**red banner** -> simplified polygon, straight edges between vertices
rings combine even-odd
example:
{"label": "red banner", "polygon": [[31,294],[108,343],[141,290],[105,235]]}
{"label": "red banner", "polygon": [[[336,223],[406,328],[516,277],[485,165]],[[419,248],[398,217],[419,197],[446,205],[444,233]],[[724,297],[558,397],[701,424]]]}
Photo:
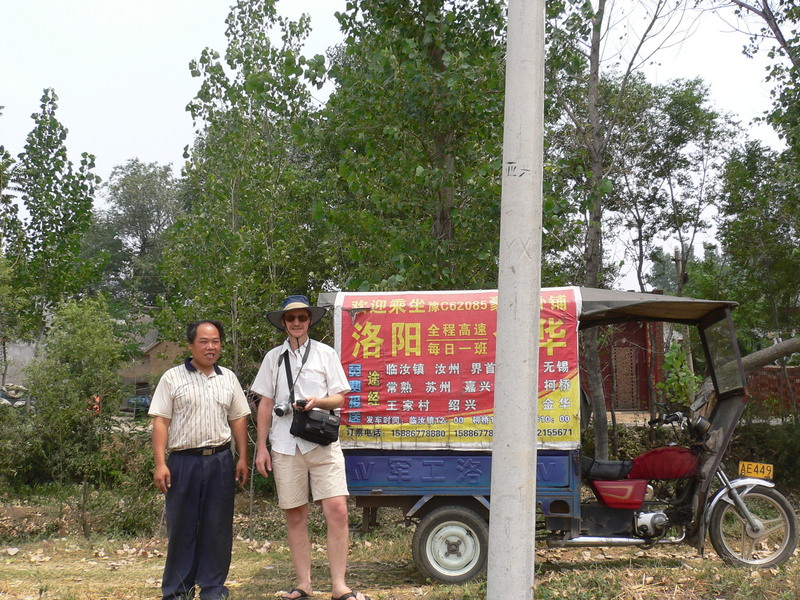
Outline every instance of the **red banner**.
{"label": "red banner", "polygon": [[[371,446],[398,445],[420,447],[490,447],[492,437],[497,309],[497,291],[459,291],[455,292],[382,292],[337,294],[335,310],[336,344],[351,387],[343,409],[343,440]],[[540,322],[539,441],[543,446],[553,442],[577,443],[579,435],[579,403],[576,288],[542,289]]]}

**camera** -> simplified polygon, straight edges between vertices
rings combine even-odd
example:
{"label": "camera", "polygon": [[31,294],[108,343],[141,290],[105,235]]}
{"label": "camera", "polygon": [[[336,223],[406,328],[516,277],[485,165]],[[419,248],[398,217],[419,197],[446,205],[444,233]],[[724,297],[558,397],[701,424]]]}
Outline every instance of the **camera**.
{"label": "camera", "polygon": [[[285,403],[274,405],[274,412],[277,416],[281,417],[289,413],[292,407],[292,402],[286,401]],[[294,402],[295,408],[301,410],[307,405],[307,400],[298,400]]]}
{"label": "camera", "polygon": [[276,404],[273,409],[275,414],[280,417],[286,415],[291,409],[291,402],[287,401],[281,404]]}

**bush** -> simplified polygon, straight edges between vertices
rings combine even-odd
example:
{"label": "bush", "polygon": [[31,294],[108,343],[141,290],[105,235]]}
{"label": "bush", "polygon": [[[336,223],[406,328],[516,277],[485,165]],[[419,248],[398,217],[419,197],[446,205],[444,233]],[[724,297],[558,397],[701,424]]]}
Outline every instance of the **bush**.
{"label": "bush", "polygon": [[44,460],[45,455],[41,448],[41,439],[38,434],[33,415],[29,412],[8,406],[0,406],[0,486],[16,488],[23,487],[34,482],[43,482],[49,480],[49,469]]}
{"label": "bush", "polygon": [[119,537],[152,536],[160,524],[163,505],[163,499],[152,483],[153,459],[148,430],[140,425],[135,430],[115,429],[106,439],[99,451],[98,468],[102,470],[102,474],[88,492],[84,486],[76,482],[59,483],[54,481],[38,482],[34,479],[20,480],[12,476],[25,467],[25,455],[3,455],[1,463],[3,470],[3,486],[9,505],[15,502],[39,506],[42,514],[35,527],[26,521],[18,520],[4,532],[0,530],[0,536],[10,541],[22,541],[50,534],[62,529],[72,530],[79,525],[85,535],[98,534]]}
{"label": "bush", "polygon": [[733,476],[740,460],[773,464],[775,469],[775,479],[784,494],[800,495],[800,470],[797,469],[798,453],[800,449],[800,424],[792,422],[773,424],[766,422],[742,423],[735,432],[727,454],[723,460],[728,468],[729,476]]}
{"label": "bush", "polygon": [[125,477],[118,486],[94,491],[89,501],[90,523],[90,532],[104,536],[118,538],[133,537],[150,537],[154,535],[160,523],[163,509],[162,495],[152,484],[146,488],[135,485]]}
{"label": "bush", "polygon": [[43,353],[36,358],[26,371],[26,381],[35,401],[34,421],[37,435],[41,442],[41,451],[51,467],[51,477],[64,483],[75,482],[92,482],[101,471],[98,459],[106,436],[114,424],[113,417],[119,404],[122,385],[118,373],[122,358],[122,346],[115,335],[114,324],[101,300],[86,300],[80,303],[71,302],[60,305],[54,313],[52,326],[47,335]]}
{"label": "bush", "polygon": [[742,419],[743,422],[749,424],[756,422],[768,422],[778,418],[782,421],[786,421],[789,415],[784,414],[781,398],[774,396],[770,396],[758,400],[750,399],[745,408]]}

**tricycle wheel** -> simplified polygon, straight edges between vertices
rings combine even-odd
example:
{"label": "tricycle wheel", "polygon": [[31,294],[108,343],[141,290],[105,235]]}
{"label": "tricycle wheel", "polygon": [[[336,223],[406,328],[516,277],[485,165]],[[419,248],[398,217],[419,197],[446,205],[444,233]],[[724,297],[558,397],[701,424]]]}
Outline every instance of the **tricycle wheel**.
{"label": "tricycle wheel", "polygon": [[773,488],[757,485],[749,489],[740,490],[739,493],[747,508],[760,525],[756,532],[729,499],[723,499],[715,506],[710,518],[709,533],[712,544],[718,555],[728,563],[737,566],[745,566],[767,568],[778,566],[787,561],[797,547],[798,539],[797,521],[793,508],[782,494]]}
{"label": "tricycle wheel", "polygon": [[473,510],[460,506],[445,506],[432,511],[421,520],[415,531],[412,546],[413,557],[419,571],[427,578],[446,583],[460,583],[472,579],[485,569],[488,555],[488,523]]}

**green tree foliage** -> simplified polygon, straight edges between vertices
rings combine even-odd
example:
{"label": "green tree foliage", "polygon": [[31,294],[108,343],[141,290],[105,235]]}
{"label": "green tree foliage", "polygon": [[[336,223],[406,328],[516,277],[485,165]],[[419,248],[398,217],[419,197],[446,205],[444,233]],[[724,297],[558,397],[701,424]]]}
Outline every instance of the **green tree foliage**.
{"label": "green tree foliage", "polygon": [[[661,290],[668,294],[677,295],[679,290],[677,271],[673,255],[664,251],[663,247],[655,246],[650,250],[648,258],[652,267],[646,278],[646,282],[655,290]],[[708,296],[701,296],[704,298],[711,298]]]}
{"label": "green tree foliage", "polygon": [[19,235],[20,225],[17,208],[11,190],[11,170],[15,162],[4,148],[0,145],[0,384],[5,385],[7,372],[9,364],[8,355],[8,342],[22,338],[20,312],[23,306],[23,290],[16,288],[14,284],[14,273],[12,265],[6,257],[5,252],[9,240],[16,239]]}
{"label": "green tree foliage", "polygon": [[[758,287],[758,281],[745,270],[735,267],[731,256],[723,252],[717,244],[705,243],[703,255],[691,260],[688,266],[686,283],[684,289],[684,294],[690,297],[739,301],[739,306],[732,314],[736,326],[737,336],[743,357],[761,348],[760,331],[764,330],[763,306],[748,299],[753,297],[754,286]],[[670,255],[664,255],[665,262],[662,267],[654,272],[672,270],[672,277],[675,278],[675,266]],[[698,365],[704,353],[698,345],[693,355],[694,360]],[[702,372],[703,368],[697,368],[696,372]]]}
{"label": "green tree foliage", "polygon": [[99,255],[94,258],[104,266],[104,284],[117,292],[117,296],[131,300],[139,299],[147,305],[154,306],[156,298],[164,289],[156,269],[163,249],[164,234],[181,212],[178,186],[170,166],[153,163],[144,163],[137,159],[131,159],[127,163],[114,167],[105,188],[109,210],[94,214],[92,229],[85,240],[84,253]]}
{"label": "green tree foliage", "polygon": [[[615,143],[618,169],[609,175],[615,189],[608,207],[620,216],[620,224],[631,233],[632,240],[629,252],[634,261],[640,290],[645,291],[647,281],[646,266],[658,240],[673,240],[679,250],[673,258],[680,273],[685,273],[697,235],[708,228],[708,212],[713,200],[710,189],[723,165],[734,132],[726,118],[710,106],[708,86],[700,80],[676,80],[662,86],[649,85],[639,76],[629,83],[631,95],[638,99],[638,106],[631,116],[633,121],[622,144]],[[674,293],[682,295],[683,276],[675,279]]]}
{"label": "green tree foliage", "polygon": [[[625,227],[642,232],[632,237],[644,245],[655,231],[670,229],[685,237],[687,223],[694,220],[712,159],[717,160],[725,131],[723,117],[709,105],[707,87],[699,80],[677,80],[664,85],[651,85],[640,70],[646,58],[651,58],[670,37],[664,32],[680,35],[680,20],[685,3],[660,0],[645,7],[612,5],[605,0],[587,2],[581,0],[548,4],[546,104],[550,169],[559,193],[583,214],[582,230],[584,237],[582,281],[591,287],[611,285],[616,268],[606,262],[604,249],[618,234],[620,216]],[[645,261],[648,248],[635,248],[637,260]],[[629,27],[616,26],[622,22],[636,24]]]}
{"label": "green tree foliage", "polygon": [[93,285],[88,286],[87,291],[94,294],[105,293],[113,303],[118,301],[123,303],[131,298],[126,282],[130,280],[130,268],[129,256],[125,250],[122,240],[118,237],[116,227],[106,210],[95,209],[92,214],[91,223],[83,237],[79,259],[91,265],[100,275]]}
{"label": "green tree foliage", "polygon": [[35,411],[31,416],[36,434],[25,453],[31,468],[29,475],[33,477],[47,475],[51,479],[62,484],[79,483],[85,488],[80,508],[85,517],[91,487],[102,484],[109,475],[105,451],[121,400],[121,381],[117,371],[122,363],[122,346],[115,333],[114,323],[108,314],[105,301],[85,299],[79,302],[69,301],[56,307],[46,343],[39,355],[26,370],[26,382],[34,401]]}
{"label": "green tree foliage", "polygon": [[5,256],[0,255],[0,385],[5,385],[9,364],[8,343],[21,338],[20,325],[20,311],[24,301],[19,290],[14,287],[13,280],[13,272]]}
{"label": "green tree foliage", "polygon": [[316,201],[316,215],[335,227],[343,246],[338,256],[344,266],[342,285],[347,288],[392,287],[451,288],[496,286],[499,227],[499,166],[501,147],[505,39],[505,18],[503,2],[419,0],[397,4],[376,0],[349,1],[346,12],[337,14],[347,42],[333,53],[330,75],[336,87],[323,112],[320,127],[323,147],[319,157],[332,178],[328,192]]}
{"label": "green tree foliage", "polygon": [[[47,337],[47,344],[27,370],[27,383],[35,402],[35,418],[41,426],[42,446],[40,459],[46,459],[51,465],[50,475],[58,481],[82,481],[85,475],[100,476],[101,472],[95,469],[99,447],[98,435],[108,430],[120,405],[121,381],[117,372],[122,360],[122,346],[115,333],[114,324],[108,314],[105,302],[101,300],[70,301],[57,307]],[[95,411],[95,398],[100,398],[100,412]]]}
{"label": "green tree foliage", "polygon": [[58,98],[52,89],[46,89],[41,99],[41,111],[32,115],[35,126],[28,136],[24,150],[11,172],[11,183],[28,216],[21,227],[14,225],[7,243],[7,251],[18,278],[16,286],[28,289],[30,303],[26,310],[32,331],[42,331],[45,315],[52,305],[81,291],[95,275],[90,266],[78,260],[82,237],[90,223],[93,198],[99,179],[92,171],[94,167],[94,156],[82,153],[80,165],[75,167],[68,157],[65,143],[68,131],[57,119],[56,114]]}
{"label": "green tree foliage", "polygon": [[657,389],[663,393],[664,400],[674,409],[681,408],[688,408],[699,389],[702,378],[695,375],[688,361],[688,357],[684,350],[684,346],[679,343],[672,343],[664,356],[664,380],[656,384]]}
{"label": "green tree foliage", "polygon": [[9,241],[19,237],[20,222],[18,215],[18,209],[14,201],[12,175],[12,170],[15,162],[8,151],[0,144],[0,252],[5,253]]}
{"label": "green tree foliage", "polygon": [[[307,61],[299,52],[308,30],[307,18],[292,23],[277,15],[273,0],[241,1],[233,7],[227,21],[228,48],[223,63],[216,52],[207,48],[191,66],[193,75],[201,79],[201,88],[189,108],[201,132],[188,158],[184,195],[187,212],[172,227],[161,270],[168,289],[165,296],[167,310],[158,315],[162,331],[178,339],[186,322],[198,318],[220,318],[228,327],[232,367],[246,380],[246,373],[253,370],[276,335],[263,316],[289,294],[322,289],[333,277],[326,261],[334,252],[323,222],[314,222],[310,205],[318,198],[320,186],[316,185],[307,154],[295,141],[295,134],[306,129],[310,98],[305,82],[314,76],[324,62],[320,56]],[[273,31],[281,38],[277,46],[270,39]]]}
{"label": "green tree foliage", "polygon": [[757,320],[751,322],[750,327],[770,331],[775,336],[784,339],[792,336],[798,325],[797,311],[800,300],[800,276],[796,267],[800,257],[800,175],[798,175],[796,155],[790,150],[779,153],[768,149],[758,142],[749,142],[744,148],[734,151],[727,165],[718,199],[719,213],[719,237],[724,252],[737,275],[736,300],[751,307]]}

